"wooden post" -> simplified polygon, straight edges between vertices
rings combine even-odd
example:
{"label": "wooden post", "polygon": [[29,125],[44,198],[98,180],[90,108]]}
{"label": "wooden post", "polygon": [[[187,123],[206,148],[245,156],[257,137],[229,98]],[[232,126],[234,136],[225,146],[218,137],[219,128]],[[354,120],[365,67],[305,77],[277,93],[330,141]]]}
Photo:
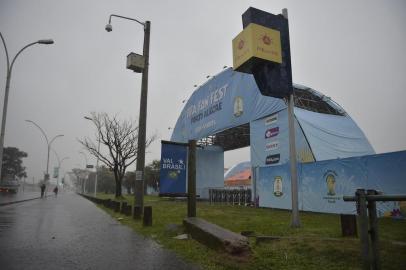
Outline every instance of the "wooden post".
{"label": "wooden post", "polygon": [[144,209],[143,222],[143,226],[152,226],[152,206],[145,206]]}
{"label": "wooden post", "polygon": [[142,213],[141,208],[138,206],[134,206],[133,214],[133,218],[137,220],[141,219]]}
{"label": "wooden post", "polygon": [[188,209],[187,216],[190,217],[196,217],[196,140],[191,140],[189,141],[188,162]]}
{"label": "wooden post", "polygon": [[[380,246],[379,243],[378,226],[378,222],[376,210],[376,202],[371,200],[368,201],[368,206],[369,222],[370,230],[369,228],[371,242],[372,260],[372,269],[375,270],[380,270],[381,268],[380,256],[379,251]],[[375,190],[367,190],[367,195],[376,195],[379,193]]]}
{"label": "wooden post", "polygon": [[125,212],[125,210],[127,206],[127,202],[122,202],[121,205],[121,211],[120,212],[124,214]]}
{"label": "wooden post", "polygon": [[365,270],[370,270],[369,244],[368,226],[367,205],[365,190],[363,189],[357,189],[356,194],[358,206],[359,222],[359,227],[361,247],[361,256],[363,268]]}
{"label": "wooden post", "polygon": [[341,226],[342,236],[357,236],[357,228],[356,215],[345,214],[341,214],[340,216]]}

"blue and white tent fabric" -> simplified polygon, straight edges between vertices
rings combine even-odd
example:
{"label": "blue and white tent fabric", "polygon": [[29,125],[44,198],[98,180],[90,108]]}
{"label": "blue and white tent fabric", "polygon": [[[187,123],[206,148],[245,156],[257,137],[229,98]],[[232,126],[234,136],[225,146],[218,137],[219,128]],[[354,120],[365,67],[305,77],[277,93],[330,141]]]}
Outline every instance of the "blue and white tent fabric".
{"label": "blue and white tent fabric", "polygon": [[[253,167],[260,166],[267,166],[267,158],[276,160],[279,153],[279,162],[272,164],[282,164],[288,161],[288,143],[287,108],[284,100],[265,96],[261,94],[252,75],[233,71],[232,67],[228,68],[212,78],[194,91],[182,111],[177,121],[170,141],[185,142],[192,139],[201,139],[235,127],[250,123],[251,160]],[[296,139],[299,147],[297,147],[299,161],[314,161],[367,155],[376,153],[359,127],[341,107],[329,98],[311,88],[295,84],[294,86],[295,92],[301,91],[308,95],[319,98],[326,106],[337,112],[336,114],[322,113],[295,105]]]}
{"label": "blue and white tent fabric", "polygon": [[[186,142],[190,139],[216,142],[216,138],[224,138],[219,142],[228,143],[230,134],[233,139],[245,136],[241,144],[227,149],[218,143],[215,147],[215,151],[203,148],[198,151],[197,180],[199,187],[197,192],[204,198],[208,188],[217,186],[223,182],[223,169],[224,157],[222,151],[250,145],[251,155],[253,197],[259,200],[259,206],[290,209],[291,203],[287,107],[284,100],[261,95],[252,75],[236,72],[228,68],[212,78],[194,91],[180,114],[172,134],[171,141]],[[406,151],[377,155],[361,130],[351,117],[335,101],[315,90],[305,86],[294,84],[295,107],[294,112],[296,146],[299,182],[299,205],[301,210],[334,213],[354,213],[355,205],[342,200],[343,195],[353,195],[357,187],[378,189],[386,193],[406,192],[406,184],[403,180],[406,175]],[[393,208],[393,203],[378,205],[380,216]]]}

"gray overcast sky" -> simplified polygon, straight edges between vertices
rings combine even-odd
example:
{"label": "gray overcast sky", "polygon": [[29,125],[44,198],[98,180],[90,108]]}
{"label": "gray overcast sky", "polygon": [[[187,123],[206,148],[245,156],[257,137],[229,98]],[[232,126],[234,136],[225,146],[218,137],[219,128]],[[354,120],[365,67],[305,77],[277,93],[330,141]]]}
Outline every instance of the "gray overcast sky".
{"label": "gray overcast sky", "polygon": [[[54,38],[55,45],[38,45],[27,49],[19,58],[14,67],[11,85],[5,142],[5,146],[16,146],[30,155],[25,161],[29,178],[41,178],[46,164],[46,144],[39,131],[23,120],[30,119],[38,123],[50,137],[61,133],[66,136],[56,140],[52,147],[61,155],[71,157],[64,165],[64,171],[84,165],[84,159],[78,152],[83,150],[75,138],[95,135],[91,122],[82,119],[92,111],[116,114],[123,118],[138,119],[141,76],[125,69],[126,55],[131,51],[142,53],[143,31],[141,26],[133,22],[112,18],[113,32],[107,33],[104,29],[110,13],[151,21],[151,39],[147,130],[149,134],[157,133],[160,139],[169,139],[170,133],[183,106],[182,101],[192,93],[194,84],[203,84],[207,75],[215,75],[225,65],[232,66],[231,40],[242,30],[241,14],[250,6],[274,13],[280,13],[282,8],[288,8],[289,14],[293,75],[294,82],[309,86],[331,97],[343,107],[359,125],[378,153],[406,150],[406,122],[403,118],[406,112],[404,104],[406,97],[406,1],[247,1],[190,1],[149,1],[19,0],[0,0],[0,30],[5,38],[11,58],[27,43],[43,38]],[[249,152],[245,149],[226,154],[225,166],[230,166],[236,162],[249,159]],[[6,61],[4,49],[0,48],[0,82],[2,103],[6,77]],[[158,139],[148,151],[147,162],[160,157],[160,143]],[[51,169],[56,163],[55,157],[51,153]],[[96,163],[89,155],[90,163]]]}

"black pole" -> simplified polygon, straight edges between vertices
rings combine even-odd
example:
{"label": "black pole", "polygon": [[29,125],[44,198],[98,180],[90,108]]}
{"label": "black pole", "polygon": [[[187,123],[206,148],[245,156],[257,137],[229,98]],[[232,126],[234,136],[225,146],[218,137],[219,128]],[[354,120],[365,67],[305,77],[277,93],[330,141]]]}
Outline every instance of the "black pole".
{"label": "black pole", "polygon": [[188,207],[187,216],[190,217],[196,217],[196,140],[191,140],[189,141],[188,162]]}
{"label": "black pole", "polygon": [[146,21],[144,29],[144,37],[143,54],[145,63],[142,75],[141,95],[140,100],[140,108],[139,121],[137,153],[136,171],[135,192],[135,206],[140,208],[141,216],[143,212],[144,200],[144,175],[145,159],[146,137],[147,106],[148,86],[148,77],[149,57],[150,35],[150,21]]}

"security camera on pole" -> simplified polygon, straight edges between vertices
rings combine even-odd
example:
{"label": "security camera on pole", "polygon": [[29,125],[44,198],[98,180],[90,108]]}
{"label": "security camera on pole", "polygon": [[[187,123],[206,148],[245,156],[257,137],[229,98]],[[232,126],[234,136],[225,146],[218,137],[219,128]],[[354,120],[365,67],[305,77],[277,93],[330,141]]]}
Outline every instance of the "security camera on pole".
{"label": "security camera on pole", "polygon": [[150,29],[151,25],[150,21],[142,22],[136,19],[112,14],[109,18],[109,22],[105,28],[107,32],[111,32],[112,28],[111,21],[112,17],[116,17],[137,22],[144,27],[144,34],[143,55],[139,55],[131,52],[127,57],[127,69],[133,70],[135,72],[142,73],[142,79],[140,103],[138,138],[138,143],[136,167],[135,195],[134,202],[134,206],[139,207],[141,216],[143,212],[144,198],[144,175],[145,159],[146,137],[146,128],[147,106],[148,84],[149,51],[150,39]]}
{"label": "security camera on pole", "polygon": [[242,16],[244,30],[233,40],[233,68],[238,71],[253,74],[259,89],[263,95],[284,99],[287,104],[288,110],[289,132],[290,154],[291,191],[292,195],[292,227],[300,227],[299,213],[298,208],[298,187],[297,183],[296,154],[294,123],[293,109],[294,105],[291,64],[288,20],[287,9],[282,10],[282,14],[276,15],[257,9],[250,7]]}

